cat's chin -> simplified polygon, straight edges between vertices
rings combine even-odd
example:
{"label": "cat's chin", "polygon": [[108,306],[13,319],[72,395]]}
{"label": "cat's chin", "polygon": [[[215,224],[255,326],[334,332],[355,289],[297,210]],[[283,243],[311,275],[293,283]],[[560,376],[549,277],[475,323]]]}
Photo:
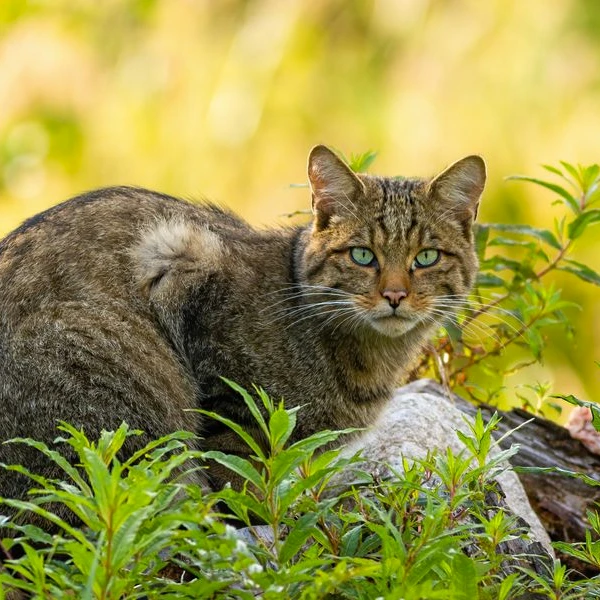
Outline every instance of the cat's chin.
{"label": "cat's chin", "polygon": [[415,319],[411,319],[394,316],[389,316],[369,320],[369,323],[375,331],[388,337],[399,337],[409,332],[417,325],[419,321]]}

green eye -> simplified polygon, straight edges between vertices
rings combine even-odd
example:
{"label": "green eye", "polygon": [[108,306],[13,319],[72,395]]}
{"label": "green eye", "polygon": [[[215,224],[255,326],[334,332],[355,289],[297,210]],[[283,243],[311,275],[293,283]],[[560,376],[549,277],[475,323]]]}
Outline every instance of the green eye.
{"label": "green eye", "polygon": [[429,248],[431,249],[425,249],[419,252],[416,256],[414,262],[414,266],[420,268],[432,266],[438,262],[441,256],[440,250]]}
{"label": "green eye", "polygon": [[363,266],[373,266],[377,263],[374,253],[370,249],[363,247],[355,247],[350,249],[350,255],[352,260],[357,264]]}

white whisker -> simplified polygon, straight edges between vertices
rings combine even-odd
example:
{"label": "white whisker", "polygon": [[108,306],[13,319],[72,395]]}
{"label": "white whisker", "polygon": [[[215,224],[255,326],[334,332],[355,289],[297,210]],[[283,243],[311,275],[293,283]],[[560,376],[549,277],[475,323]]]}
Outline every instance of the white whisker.
{"label": "white whisker", "polygon": [[471,298],[467,299],[463,296],[449,296],[436,297],[436,306],[440,307],[445,306],[451,307],[467,314],[470,312],[475,313],[484,308],[484,314],[490,317],[498,319],[509,327],[515,332],[518,330],[502,316],[508,317],[514,320],[522,327],[526,325],[522,319],[512,311],[498,306],[493,306],[486,309],[486,305]]}
{"label": "white whisker", "polygon": [[470,322],[465,329],[457,320],[457,316],[437,309],[429,309],[432,313],[442,317],[442,321],[446,320],[451,322],[464,332],[466,334],[470,336],[471,335],[478,338],[479,343],[482,344],[484,340],[483,336],[487,337],[491,337],[498,342],[501,340],[492,327],[484,323]]}
{"label": "white whisker", "polygon": [[275,307],[288,302],[306,297],[312,297],[316,296],[324,298],[332,297],[337,298],[352,299],[355,295],[346,291],[324,286],[304,286],[294,285],[287,289],[281,289],[275,292],[285,297],[277,301],[269,304],[260,310],[260,312],[270,311]]}
{"label": "white whisker", "polygon": [[[269,322],[273,323],[278,321],[287,317],[292,317],[307,312],[314,312],[316,308],[325,307],[336,307],[340,306],[345,307],[352,307],[353,303],[349,301],[330,301],[326,302],[321,302],[292,307],[291,308],[283,307],[273,311],[273,314],[276,318],[270,320]],[[323,311],[316,311],[317,313]]]}
{"label": "white whisker", "polygon": [[284,328],[286,330],[292,327],[305,320],[321,316],[329,315],[333,315],[338,316],[354,309],[350,307],[344,307],[342,308],[337,308],[329,310],[323,310],[312,312],[294,320],[290,323]]}
{"label": "white whisker", "polygon": [[332,331],[332,334],[342,325],[346,323],[350,320],[350,323],[352,323],[352,320],[356,318],[358,315],[358,309],[355,308],[350,314],[349,316],[342,320],[336,325]]}

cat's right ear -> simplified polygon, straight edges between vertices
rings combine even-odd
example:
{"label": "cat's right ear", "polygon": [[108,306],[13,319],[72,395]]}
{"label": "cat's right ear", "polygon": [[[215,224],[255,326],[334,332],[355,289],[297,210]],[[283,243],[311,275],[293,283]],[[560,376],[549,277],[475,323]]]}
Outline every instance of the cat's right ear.
{"label": "cat's right ear", "polygon": [[477,216],[478,206],[486,181],[486,167],[484,159],[477,155],[471,155],[460,160],[451,165],[431,181],[428,188],[443,202],[447,203],[453,212],[462,219],[471,220]]}
{"label": "cat's right ear", "polygon": [[317,230],[325,229],[333,216],[351,215],[356,214],[355,200],[358,195],[364,193],[364,185],[354,172],[333,152],[324,145],[317,145],[310,151],[308,162],[308,174],[312,195],[312,207],[315,218]]}

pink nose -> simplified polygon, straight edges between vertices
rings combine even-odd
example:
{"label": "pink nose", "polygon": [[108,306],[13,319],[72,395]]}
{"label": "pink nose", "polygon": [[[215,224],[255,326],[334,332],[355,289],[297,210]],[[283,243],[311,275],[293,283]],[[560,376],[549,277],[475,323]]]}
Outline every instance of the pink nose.
{"label": "pink nose", "polygon": [[382,292],[382,296],[387,299],[389,303],[392,308],[397,308],[402,300],[408,296],[408,292],[405,290],[385,290]]}

